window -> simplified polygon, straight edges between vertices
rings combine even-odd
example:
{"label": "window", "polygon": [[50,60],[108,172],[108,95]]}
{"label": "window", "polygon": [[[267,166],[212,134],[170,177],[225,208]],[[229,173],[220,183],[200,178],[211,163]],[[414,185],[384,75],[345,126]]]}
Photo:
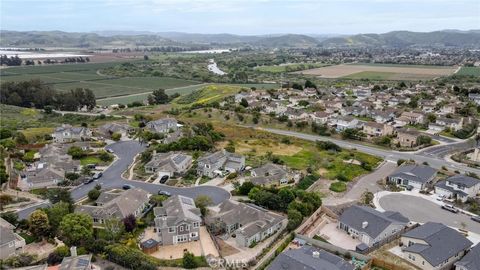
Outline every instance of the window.
{"label": "window", "polygon": [[193,222],[193,228],[198,228],[199,227],[199,223],[197,222]]}
{"label": "window", "polygon": [[196,232],[192,232],[191,235],[192,239],[193,237],[197,237],[198,235],[198,233]]}
{"label": "window", "polygon": [[176,231],[175,228],[176,227],[169,227],[168,230],[169,233],[174,233]]}
{"label": "window", "polygon": [[178,242],[187,242],[188,240],[188,235],[178,235],[177,237],[176,235],[177,241]]}
{"label": "window", "polygon": [[179,231],[182,232],[184,231],[184,229],[183,225],[179,227]]}

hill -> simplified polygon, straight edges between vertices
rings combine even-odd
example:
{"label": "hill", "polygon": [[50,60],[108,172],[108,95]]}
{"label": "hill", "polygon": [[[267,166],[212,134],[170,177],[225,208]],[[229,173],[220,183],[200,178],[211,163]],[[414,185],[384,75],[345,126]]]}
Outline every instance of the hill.
{"label": "hill", "polygon": [[277,47],[300,47],[298,48],[314,47],[319,44],[318,40],[312,37],[305,35],[288,34],[286,35],[267,37],[263,38],[253,43],[253,45],[264,47],[276,48]]}
{"label": "hill", "polygon": [[374,46],[399,47],[400,48],[416,46],[423,47],[427,46],[448,47],[480,47],[480,34],[478,30],[464,31],[459,31],[447,30],[445,31],[439,31],[423,33],[422,32],[397,31],[381,34],[360,34],[351,36],[331,38],[321,42],[322,46],[329,47],[351,47]]}

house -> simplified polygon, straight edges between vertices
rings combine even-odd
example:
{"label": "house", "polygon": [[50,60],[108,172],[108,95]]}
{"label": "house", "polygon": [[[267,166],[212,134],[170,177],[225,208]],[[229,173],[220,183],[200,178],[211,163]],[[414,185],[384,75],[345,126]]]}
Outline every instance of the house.
{"label": "house", "polygon": [[172,245],[179,243],[195,241],[199,240],[199,229],[202,222],[200,209],[196,207],[193,199],[179,195],[174,195],[163,202],[161,207],[154,207],[155,223],[155,227],[158,234],[160,245]]}
{"label": "house", "polygon": [[107,221],[111,219],[123,219],[130,215],[137,217],[141,217],[150,206],[149,202],[150,194],[142,189],[138,188],[133,188],[120,193],[108,192],[102,192],[100,196],[96,201],[96,206],[88,205],[79,205],[75,208],[75,212],[88,214],[92,217],[95,226],[102,226]]}
{"label": "house", "polygon": [[36,163],[20,173],[18,177],[18,181],[17,185],[21,190],[25,191],[33,189],[48,187],[52,186],[56,186],[60,183],[65,180],[65,171],[55,168],[51,165],[44,163]]}
{"label": "house", "polygon": [[287,115],[289,120],[306,120],[309,116],[307,112],[306,114],[306,111],[302,109],[294,109],[290,107],[289,107],[285,113],[285,115]]}
{"label": "house", "polygon": [[305,270],[354,270],[355,267],[342,258],[323,250],[312,247],[303,246],[303,247],[296,249],[288,249],[281,253],[272,261],[267,270],[277,270],[281,269],[286,270],[296,270],[300,269]]}
{"label": "house", "polygon": [[266,105],[265,104],[265,109],[264,109],[266,113],[273,113],[276,115],[284,115],[287,110],[289,108],[282,103],[277,101],[278,102],[273,101],[275,102],[271,102]]}
{"label": "house", "polygon": [[192,162],[192,156],[181,153],[171,152],[167,153],[154,153],[151,160],[144,166],[146,173],[156,173],[160,176],[167,175],[171,177],[178,174],[183,174],[191,166]]}
{"label": "house", "polygon": [[207,176],[211,178],[221,174],[221,170],[231,172],[235,172],[243,170],[245,166],[245,158],[244,156],[228,152],[223,149],[213,153],[207,154],[201,157],[197,161],[197,174]]}
{"label": "house", "polygon": [[89,140],[91,138],[92,134],[92,133],[91,129],[84,127],[71,127],[73,126],[67,124],[63,124],[61,127],[57,127],[51,135],[53,139],[54,142],[62,143],[66,143],[70,142],[79,141]]}
{"label": "house", "polygon": [[410,148],[416,146],[418,137],[421,136],[421,133],[414,129],[406,128],[408,129],[403,128],[397,130],[397,134],[396,143],[397,143],[402,147],[408,147]]}
{"label": "house", "polygon": [[445,105],[441,108],[439,113],[444,115],[449,114],[454,114],[456,110],[456,106],[453,104],[449,104]]}
{"label": "house", "polygon": [[393,134],[394,132],[394,128],[390,125],[380,123],[372,122],[367,122],[363,127],[363,131],[367,136],[371,137],[388,136]]}
{"label": "house", "polygon": [[468,98],[474,102],[478,105],[480,105],[480,93],[476,94],[477,93],[469,93]]}
{"label": "house", "polygon": [[425,117],[422,113],[412,112],[403,112],[400,117],[407,119],[409,125],[410,124],[421,124],[425,122]]}
{"label": "house", "polygon": [[387,181],[390,183],[402,186],[411,187],[418,190],[424,190],[432,184],[437,172],[436,170],[426,165],[409,164],[401,166],[394,172],[387,177]]}
{"label": "house", "polygon": [[437,182],[434,187],[435,189],[435,193],[445,197],[450,198],[456,200],[461,200],[462,202],[466,202],[468,198],[474,198],[480,191],[480,180],[475,178],[459,174],[447,178],[447,179]]}
{"label": "house", "polygon": [[26,244],[25,239],[21,237],[21,236],[14,232],[15,226],[14,226],[2,218],[0,216],[0,260],[3,260],[9,257],[23,252],[23,248]]}
{"label": "house", "polygon": [[230,235],[235,234],[235,238],[236,242],[239,246],[248,247],[255,243],[263,240],[283,228],[286,224],[287,219],[282,216],[271,212],[256,205],[243,203],[231,200],[223,201],[218,207],[210,207],[205,222],[213,234],[223,234]]}
{"label": "house", "polygon": [[370,117],[371,117],[378,123],[384,123],[392,121],[394,119],[395,115],[393,112],[387,111],[373,110],[375,111],[370,112]]}
{"label": "house", "polygon": [[250,181],[256,185],[261,185],[266,186],[287,184],[289,180],[287,169],[279,165],[271,163],[268,163],[264,165],[251,171],[251,176]]}
{"label": "house", "polygon": [[317,111],[309,116],[311,117],[311,118],[313,122],[317,124],[321,124],[322,125],[327,123],[331,114],[327,113],[323,111]]}
{"label": "house", "polygon": [[332,119],[331,118],[332,122],[331,123],[335,125],[337,131],[342,131],[346,129],[350,129],[357,128],[358,123],[359,123],[358,119],[354,118],[350,116],[339,116],[339,117]]}
{"label": "house", "polygon": [[176,119],[172,118],[163,118],[165,119],[160,119],[153,121],[148,122],[145,127],[152,132],[159,133],[167,133],[175,131],[178,129],[178,124]]}
{"label": "house", "polygon": [[401,236],[402,250],[403,258],[421,269],[430,270],[451,269],[454,263],[462,257],[472,244],[468,239],[459,232],[440,223],[428,222],[410,231],[405,233]]}
{"label": "house", "polygon": [[114,133],[116,134],[120,134],[122,138],[124,138],[129,136],[135,133],[135,128],[127,124],[119,123],[107,123],[97,128],[97,133],[106,138],[110,138]]}
{"label": "house", "polygon": [[388,237],[397,233],[406,227],[410,220],[397,212],[388,211],[384,212],[380,212],[370,207],[354,205],[344,211],[339,218],[337,227],[360,241],[367,246],[370,247]]}
{"label": "house", "polygon": [[64,257],[58,269],[59,270],[87,270],[96,269],[91,265],[92,259],[92,254],[82,255],[76,255],[76,251],[69,257]]}
{"label": "house", "polygon": [[455,263],[455,270],[476,270],[480,269],[480,244],[478,244],[472,248],[463,258]]}
{"label": "house", "polygon": [[463,118],[457,118],[459,119],[451,118],[447,118],[443,117],[441,118],[437,118],[435,122],[438,125],[442,126],[446,128],[448,127],[449,129],[453,131],[457,131],[463,128]]}

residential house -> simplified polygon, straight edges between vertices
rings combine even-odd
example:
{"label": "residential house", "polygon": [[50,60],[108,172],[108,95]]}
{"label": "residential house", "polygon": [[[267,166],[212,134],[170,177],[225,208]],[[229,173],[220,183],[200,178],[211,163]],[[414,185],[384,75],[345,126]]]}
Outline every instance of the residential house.
{"label": "residential house", "polygon": [[425,121],[426,120],[424,114],[415,112],[403,112],[400,117],[401,117],[408,120],[408,124],[423,124]]}
{"label": "residential house", "polygon": [[167,133],[176,131],[179,127],[176,119],[172,118],[163,118],[165,119],[160,119],[153,121],[148,122],[145,127],[152,132],[159,133]]}
{"label": "residential house", "polygon": [[327,113],[323,111],[317,111],[312,114],[310,114],[310,116],[313,122],[317,124],[321,124],[322,125],[327,123],[331,114]]}
{"label": "residential house", "polygon": [[453,131],[457,131],[463,128],[463,119],[462,117],[458,118],[449,118],[443,117],[441,118],[437,118],[435,122],[437,125],[442,126],[445,128],[449,127],[448,128]]}
{"label": "residential house", "polygon": [[25,170],[20,173],[17,184],[20,189],[24,191],[34,189],[42,188],[46,187],[55,186],[64,181],[65,177],[65,171],[58,169],[51,165],[44,163],[36,163],[29,167]]}
{"label": "residential house", "polygon": [[331,119],[331,123],[335,126],[337,131],[342,131],[346,129],[350,129],[357,128],[358,123],[359,123],[358,119],[355,118],[350,116],[338,116],[340,117],[333,118]]}
{"label": "residential house", "polygon": [[394,113],[390,111],[385,111],[375,110],[370,112],[370,117],[371,117],[378,123],[384,123],[392,121],[394,119],[395,115]]}
{"label": "residential house", "polygon": [[384,212],[380,212],[370,207],[365,206],[353,205],[344,211],[339,218],[337,227],[341,230],[346,232],[354,238],[359,240],[368,247],[372,246],[390,236],[399,232],[407,226],[410,220],[397,212],[388,211]]}
{"label": "residential house", "polygon": [[299,270],[297,269],[308,270],[354,270],[355,267],[342,258],[323,250],[312,247],[303,246],[303,247],[296,249],[289,249],[282,252],[272,261],[267,270]]}
{"label": "residential house", "polygon": [[102,226],[107,221],[111,219],[123,219],[129,215],[133,215],[138,218],[141,217],[150,206],[149,202],[150,194],[142,189],[138,188],[133,188],[120,193],[108,192],[103,192],[97,200],[95,206],[89,205],[78,205],[75,210],[75,212],[88,214],[92,217],[95,226]]}
{"label": "residential house", "polygon": [[474,102],[478,105],[480,105],[480,93],[476,94],[477,93],[469,93],[468,98]]}
{"label": "residential house", "polygon": [[276,101],[277,102],[273,101],[275,102],[271,102],[265,105],[265,109],[264,109],[266,113],[273,113],[276,115],[284,115],[288,108],[288,107],[283,104],[282,102]]}
{"label": "residential house", "polygon": [[67,124],[63,124],[61,127],[57,127],[51,135],[53,139],[54,142],[62,143],[66,143],[70,142],[79,141],[89,140],[91,138],[92,134],[92,133],[91,129],[84,127],[71,127],[73,126]]}
{"label": "residential house", "polygon": [[396,143],[397,143],[402,147],[412,147],[417,146],[417,140],[420,135],[421,137],[421,133],[414,129],[406,128],[408,129],[403,128],[397,130],[397,134]]}
{"label": "residential house", "polygon": [[9,257],[23,252],[23,248],[26,244],[25,239],[21,237],[21,236],[14,232],[15,226],[14,226],[2,218],[0,216],[0,260],[3,260]]}
{"label": "residential house", "polygon": [[480,180],[475,178],[464,175],[458,174],[438,182],[435,185],[435,193],[445,197],[450,198],[456,200],[461,200],[462,202],[466,202],[468,198],[474,198],[480,191]]}
{"label": "residential house", "polygon": [[210,207],[205,222],[210,229],[210,231],[216,234],[236,235],[235,239],[238,246],[248,247],[257,242],[261,241],[280,230],[285,226],[287,221],[286,217],[273,213],[256,205],[243,203],[231,200],[223,201],[218,207]]}
{"label": "residential house", "polygon": [[451,269],[454,263],[458,261],[462,257],[472,244],[466,237],[456,230],[448,227],[440,223],[428,222],[410,231],[405,233],[401,236],[402,250],[403,258],[421,269],[430,270],[436,270]]}
{"label": "residential house", "polygon": [[95,269],[92,264],[92,254],[82,255],[71,254],[73,255],[69,257],[64,257],[60,265],[59,266],[58,270],[91,270]]}
{"label": "residential house", "polygon": [[127,137],[135,133],[135,128],[127,124],[119,123],[108,123],[101,126],[97,129],[97,133],[106,138],[111,138],[111,137],[114,133],[116,134],[120,134],[122,138],[123,138]]}
{"label": "residential house", "polygon": [[186,154],[174,152],[167,153],[154,153],[151,160],[144,166],[146,173],[156,173],[160,176],[167,175],[170,177],[176,175],[185,173],[192,164],[192,156]]}
{"label": "residential house", "polygon": [[367,136],[372,137],[386,136],[393,135],[394,131],[394,130],[393,126],[386,124],[379,123],[373,122],[367,122],[363,127],[363,131]]}
{"label": "residential house", "polygon": [[293,120],[297,121],[306,120],[309,116],[309,115],[305,110],[301,109],[296,109],[289,107],[285,113],[285,115],[287,115],[289,120]]}
{"label": "residential house", "polygon": [[256,185],[269,186],[273,185],[276,186],[284,184],[287,184],[289,180],[289,176],[286,168],[276,164],[268,163],[260,167],[254,169],[250,172],[252,177],[248,180]]}
{"label": "residential house", "polygon": [[387,182],[395,184],[401,186],[411,187],[417,190],[424,190],[432,185],[434,179],[438,171],[426,165],[409,164],[401,166],[394,172],[387,177]]}
{"label": "residential house", "polygon": [[455,263],[455,270],[476,270],[480,269],[480,244],[478,244],[472,248],[463,258]]}
{"label": "residential house", "polygon": [[243,170],[245,166],[245,158],[244,156],[228,152],[223,149],[222,150],[212,153],[207,154],[201,157],[196,161],[198,162],[197,169],[197,174],[207,176],[211,178],[222,174],[221,171],[236,172]]}
{"label": "residential house", "polygon": [[310,97],[316,97],[318,93],[317,94],[317,89],[313,88],[304,88],[303,93],[301,93],[305,96]]}
{"label": "residential house", "polygon": [[439,114],[444,114],[442,115],[450,114],[454,114],[456,110],[456,106],[453,104],[448,104],[441,107],[441,108],[439,112]]}
{"label": "residential house", "polygon": [[180,243],[195,241],[199,240],[199,229],[202,222],[200,209],[196,207],[193,199],[191,198],[179,195],[174,195],[163,202],[161,207],[155,207],[154,210],[155,220],[155,228],[159,238],[158,242],[162,245],[170,245]]}

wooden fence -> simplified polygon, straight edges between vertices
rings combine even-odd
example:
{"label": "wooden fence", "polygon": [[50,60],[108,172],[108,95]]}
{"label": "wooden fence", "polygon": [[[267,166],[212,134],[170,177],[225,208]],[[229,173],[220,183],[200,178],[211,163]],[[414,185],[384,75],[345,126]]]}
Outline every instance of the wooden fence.
{"label": "wooden fence", "polygon": [[370,265],[380,267],[385,269],[394,270],[411,270],[411,268],[409,267],[400,266],[400,265],[390,262],[387,262],[383,260],[377,258],[373,258]]}

